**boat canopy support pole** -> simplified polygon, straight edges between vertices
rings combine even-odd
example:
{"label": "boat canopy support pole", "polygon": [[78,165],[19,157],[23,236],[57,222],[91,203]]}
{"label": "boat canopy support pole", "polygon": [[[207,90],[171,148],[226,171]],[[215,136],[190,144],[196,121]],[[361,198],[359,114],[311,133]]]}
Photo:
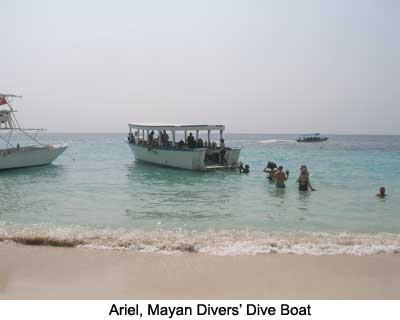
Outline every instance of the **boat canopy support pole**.
{"label": "boat canopy support pole", "polygon": [[208,144],[210,147],[211,141],[211,130],[208,130]]}
{"label": "boat canopy support pole", "polygon": [[0,137],[6,144],[5,148],[6,150],[9,146],[13,147],[15,146],[10,143],[10,142],[12,131],[12,130],[8,133],[8,137],[6,140],[1,134]]}
{"label": "boat canopy support pole", "polygon": [[196,142],[198,142],[199,138],[199,130],[196,130]]}
{"label": "boat canopy support pole", "polygon": [[172,130],[172,146],[175,147],[175,130]]}
{"label": "boat canopy support pole", "polygon": [[220,142],[223,138],[223,130],[220,130]]}
{"label": "boat canopy support pole", "polygon": [[185,129],[184,134],[184,140],[186,144],[187,142],[187,132]]}

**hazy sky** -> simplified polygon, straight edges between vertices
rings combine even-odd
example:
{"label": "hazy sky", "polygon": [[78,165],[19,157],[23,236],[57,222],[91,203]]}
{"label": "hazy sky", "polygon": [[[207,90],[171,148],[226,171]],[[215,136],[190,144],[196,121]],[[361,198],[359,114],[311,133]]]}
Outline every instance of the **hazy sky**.
{"label": "hazy sky", "polygon": [[400,133],[400,1],[393,0],[327,1],[266,0],[254,1],[202,0],[198,1],[150,0],[88,0],[44,1],[0,0],[1,25],[0,30],[0,91],[21,94],[24,98],[18,101],[19,119],[27,127],[46,127],[53,132],[127,132],[127,122],[224,123],[229,132],[301,133],[318,131],[324,133]]}

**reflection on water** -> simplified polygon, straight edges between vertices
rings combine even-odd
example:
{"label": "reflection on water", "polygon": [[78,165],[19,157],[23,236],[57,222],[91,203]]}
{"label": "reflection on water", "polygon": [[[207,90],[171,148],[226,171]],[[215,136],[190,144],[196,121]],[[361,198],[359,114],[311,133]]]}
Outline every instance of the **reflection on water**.
{"label": "reflection on water", "polygon": [[66,168],[62,165],[47,164],[49,165],[39,166],[33,167],[19,168],[4,170],[0,170],[0,177],[2,181],[7,181],[10,183],[17,183],[21,181],[23,182],[30,181],[35,181],[35,179],[40,179],[40,180],[49,178],[52,179],[58,179],[65,169]]}
{"label": "reflection on water", "polygon": [[65,169],[63,165],[54,165],[50,164],[45,166],[14,169],[0,171],[0,177],[1,181],[0,188],[0,215],[23,215],[26,213],[44,212],[50,207],[57,205],[56,200],[51,196],[60,184],[60,179],[64,179]]}
{"label": "reflection on water", "polygon": [[134,219],[154,219],[167,221],[173,219],[180,221],[185,221],[208,220],[225,218],[232,215],[227,207],[232,197],[238,189],[238,185],[237,181],[238,175],[235,171],[205,172],[184,170],[157,166],[137,161],[135,161],[127,166],[129,191],[130,191],[133,207],[126,208],[126,214]]}

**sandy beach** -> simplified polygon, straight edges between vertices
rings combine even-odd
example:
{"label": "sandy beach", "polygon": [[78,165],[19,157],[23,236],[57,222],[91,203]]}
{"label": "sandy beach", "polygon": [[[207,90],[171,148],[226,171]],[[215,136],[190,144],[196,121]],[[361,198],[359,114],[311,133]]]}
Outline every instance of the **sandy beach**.
{"label": "sandy beach", "polygon": [[400,299],[400,255],[354,256],[332,256],[286,255],[281,254],[248,256],[213,256],[198,254],[188,254],[176,256],[137,253],[126,251],[121,251],[0,244],[0,299],[129,299],[133,298],[154,299]]}

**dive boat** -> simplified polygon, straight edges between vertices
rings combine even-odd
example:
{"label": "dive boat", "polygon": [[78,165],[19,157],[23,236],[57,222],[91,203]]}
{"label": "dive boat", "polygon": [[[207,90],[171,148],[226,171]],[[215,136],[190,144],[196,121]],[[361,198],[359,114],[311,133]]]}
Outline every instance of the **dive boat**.
{"label": "dive boat", "polygon": [[[230,169],[234,169],[238,167],[239,162],[240,148],[226,148],[223,137],[223,132],[226,128],[222,125],[210,125],[196,124],[188,125],[129,123],[128,143],[137,160],[159,165],[190,170],[204,171]],[[212,141],[211,131],[217,131],[219,134],[219,142]],[[201,138],[200,133],[203,133],[204,141]]]}
{"label": "dive boat", "polygon": [[[3,148],[0,144],[0,170],[27,167],[46,165],[53,161],[67,149],[67,145],[53,144],[42,144],[36,138],[39,132],[45,129],[25,129],[21,127],[15,116],[16,109],[15,111],[10,103],[13,98],[21,98],[21,96],[0,93],[0,138],[4,143]],[[14,133],[20,133],[35,143],[32,145],[22,146],[18,143],[15,145],[12,139]],[[5,106],[7,109],[1,109],[1,106]]]}
{"label": "dive boat", "polygon": [[328,137],[321,137],[319,133],[314,133],[316,134],[312,134],[304,135],[302,136],[297,139],[297,142],[320,142],[327,141],[328,139]]}

